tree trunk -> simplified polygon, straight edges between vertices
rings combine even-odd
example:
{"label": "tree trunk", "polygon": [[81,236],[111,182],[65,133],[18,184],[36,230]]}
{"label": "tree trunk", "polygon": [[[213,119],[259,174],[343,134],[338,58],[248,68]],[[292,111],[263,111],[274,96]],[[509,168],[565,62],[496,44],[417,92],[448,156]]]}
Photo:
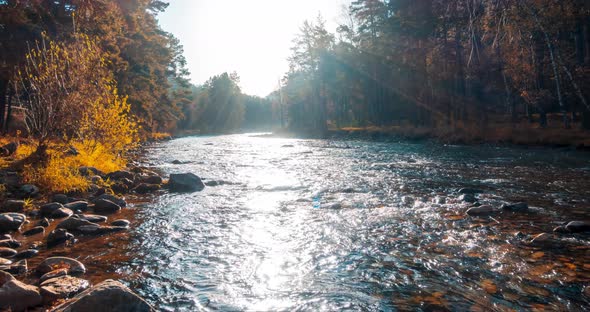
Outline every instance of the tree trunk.
{"label": "tree trunk", "polygon": [[4,127],[6,119],[5,114],[6,116],[7,99],[8,87],[9,81],[5,79],[0,79],[0,130],[4,129]]}

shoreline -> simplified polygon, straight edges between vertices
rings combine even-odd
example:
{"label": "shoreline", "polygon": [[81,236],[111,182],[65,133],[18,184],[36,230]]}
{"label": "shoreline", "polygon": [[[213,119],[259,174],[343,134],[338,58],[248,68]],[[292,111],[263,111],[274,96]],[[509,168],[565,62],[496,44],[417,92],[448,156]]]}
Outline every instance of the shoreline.
{"label": "shoreline", "polygon": [[[2,205],[0,211],[0,293],[0,307],[8,306],[13,312],[40,306],[49,311],[60,311],[81,301],[95,300],[106,287],[110,295],[102,300],[110,300],[117,305],[117,296],[130,297],[125,310],[131,305],[140,307],[140,311],[150,311],[154,309],[126,286],[133,284],[133,274],[120,273],[122,267],[116,264],[131,261],[130,255],[118,254],[124,245],[130,244],[132,239],[128,230],[141,224],[136,215],[143,204],[151,202],[167,186],[161,174],[145,167],[142,160],[146,149],[154,142],[146,142],[131,153],[126,168],[111,173],[103,173],[91,167],[79,168],[85,177],[94,182],[99,179],[112,182],[113,195],[107,189],[92,184],[90,190],[84,192],[56,193],[43,190],[33,185],[23,184],[21,173],[4,169],[0,170],[0,182],[4,188]],[[14,296],[23,299],[18,303],[10,302]],[[73,272],[72,268],[79,265],[84,269]],[[41,269],[49,263],[51,269]],[[77,309],[87,309],[76,305]],[[83,296],[95,296],[89,299]]]}

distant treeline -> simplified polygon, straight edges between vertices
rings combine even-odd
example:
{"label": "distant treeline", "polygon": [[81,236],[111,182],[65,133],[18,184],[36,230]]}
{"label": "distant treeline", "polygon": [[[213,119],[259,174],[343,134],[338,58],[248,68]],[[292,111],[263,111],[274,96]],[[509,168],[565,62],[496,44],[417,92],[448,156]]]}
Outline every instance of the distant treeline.
{"label": "distant treeline", "polygon": [[347,11],[346,22],[339,26],[336,33],[329,33],[321,16],[315,21],[305,23],[295,41],[290,61],[291,67],[284,80],[283,97],[288,106],[289,126],[295,130],[325,130],[329,127],[358,126],[408,126],[458,128],[483,128],[501,124],[528,124],[537,127],[590,128],[590,105],[587,98],[590,85],[590,0],[397,0],[359,0],[352,2]]}

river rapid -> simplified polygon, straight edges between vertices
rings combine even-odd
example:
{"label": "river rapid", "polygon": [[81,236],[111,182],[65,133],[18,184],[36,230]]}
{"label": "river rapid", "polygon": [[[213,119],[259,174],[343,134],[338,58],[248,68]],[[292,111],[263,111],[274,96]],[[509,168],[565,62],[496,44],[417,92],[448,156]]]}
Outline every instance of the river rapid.
{"label": "river rapid", "polygon": [[[122,260],[116,273],[128,276],[132,287],[161,311],[337,311],[440,311],[587,310],[590,305],[590,234],[556,234],[557,247],[533,247],[525,243],[538,233],[551,232],[557,226],[571,220],[590,221],[590,154],[566,150],[485,146],[459,146],[425,143],[281,139],[252,134],[210,137],[188,137],[152,145],[146,152],[146,164],[165,173],[193,172],[209,184],[201,193],[165,193],[135,207],[136,215],[128,243],[118,247]],[[460,200],[457,190],[465,186],[485,191],[477,196],[480,203],[498,207],[505,202],[528,202],[530,210],[522,213],[500,211],[489,216],[473,217],[464,215],[470,204]]]}

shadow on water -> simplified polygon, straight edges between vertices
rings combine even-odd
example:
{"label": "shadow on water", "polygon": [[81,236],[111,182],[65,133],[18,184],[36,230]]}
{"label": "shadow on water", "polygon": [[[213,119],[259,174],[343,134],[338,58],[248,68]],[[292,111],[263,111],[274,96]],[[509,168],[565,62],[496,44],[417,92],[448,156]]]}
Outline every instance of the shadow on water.
{"label": "shadow on water", "polygon": [[[418,310],[427,311],[464,310],[582,310],[590,304],[587,288],[590,282],[590,243],[588,234],[560,234],[557,248],[543,248],[527,246],[524,241],[570,220],[590,220],[590,159],[587,154],[559,150],[455,146],[426,143],[383,143],[352,141],[281,139],[244,135],[215,137],[188,137],[158,144],[149,151],[147,162],[167,173],[194,172],[212,185],[199,193],[163,195],[137,211],[137,226],[130,234],[129,243],[122,246],[126,257],[119,272],[130,276],[133,287],[160,309],[166,311],[216,310],[290,311],[349,310],[376,311]],[[468,204],[458,199],[457,189],[462,187],[478,188],[484,192],[478,196],[479,203],[499,206],[503,203],[525,201],[532,207],[525,213],[499,212],[491,216],[466,217]]]}

